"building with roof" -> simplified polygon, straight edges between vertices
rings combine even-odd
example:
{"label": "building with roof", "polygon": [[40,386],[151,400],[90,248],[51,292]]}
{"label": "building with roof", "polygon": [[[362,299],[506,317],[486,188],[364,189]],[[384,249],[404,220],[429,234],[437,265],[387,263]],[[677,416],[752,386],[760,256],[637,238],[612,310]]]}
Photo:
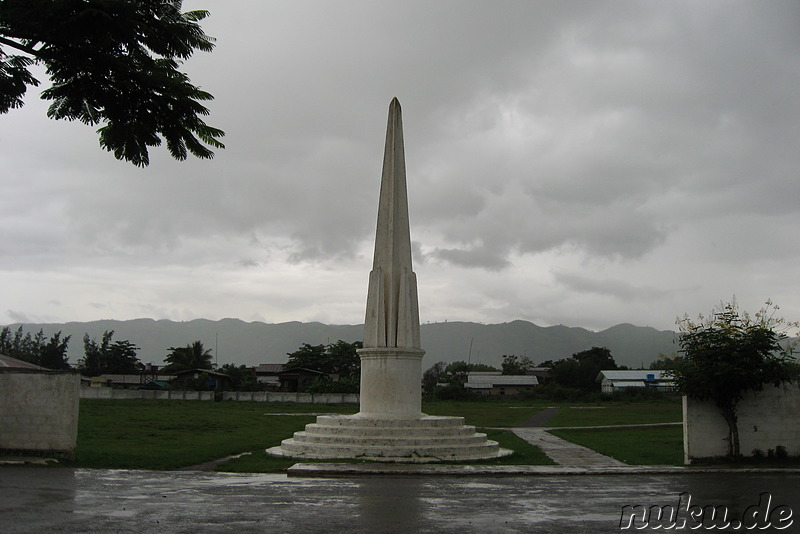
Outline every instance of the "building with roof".
{"label": "building with roof", "polygon": [[259,383],[264,384],[269,391],[286,392],[302,392],[312,382],[317,379],[327,377],[334,381],[338,380],[339,376],[335,374],[328,374],[321,371],[300,367],[287,367],[286,364],[260,364],[255,369],[256,376]]}
{"label": "building with roof", "polygon": [[91,387],[109,387],[117,389],[152,389],[152,383],[167,384],[176,377],[175,375],[159,374],[154,375],[141,373],[135,374],[105,374],[91,378]]}
{"label": "building with roof", "polygon": [[277,390],[280,386],[280,380],[279,376],[285,364],[277,364],[271,363],[269,364],[261,364],[255,367],[256,380],[270,389]]}
{"label": "building with roof", "polygon": [[180,371],[174,372],[174,378],[173,382],[179,386],[184,386],[189,385],[192,390],[199,386],[203,389],[218,391],[230,390],[232,382],[230,375],[206,369],[186,369]]}
{"label": "building with roof", "polygon": [[0,373],[4,370],[10,371],[13,370],[30,370],[49,371],[46,368],[21,360],[10,357],[0,353]]}
{"label": "building with roof", "polygon": [[661,391],[674,391],[675,387],[672,378],[667,371],[661,370],[601,370],[597,376],[596,381],[601,384],[601,393],[611,393],[630,387],[649,388]]}
{"label": "building with roof", "polygon": [[538,377],[533,375],[504,375],[500,372],[470,372],[467,377],[467,381],[464,385],[464,387],[485,395],[500,396],[514,396],[531,389],[539,385]]}
{"label": "building with roof", "polygon": [[0,354],[0,454],[72,457],[76,446],[80,384],[80,375],[67,371],[54,371],[20,360]]}

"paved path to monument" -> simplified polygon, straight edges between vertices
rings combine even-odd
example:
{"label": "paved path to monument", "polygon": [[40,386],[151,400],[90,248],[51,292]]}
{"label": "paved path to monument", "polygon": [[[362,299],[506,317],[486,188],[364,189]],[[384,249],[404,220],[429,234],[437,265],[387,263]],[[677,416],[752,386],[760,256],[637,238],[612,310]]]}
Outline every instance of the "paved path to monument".
{"label": "paved path to monument", "polygon": [[596,533],[617,533],[623,505],[676,505],[681,492],[690,492],[693,504],[730,507],[730,512],[738,516],[750,505],[759,504],[759,493],[770,492],[774,505],[783,504],[800,511],[800,474],[715,473],[543,476],[369,476],[337,478],[295,478],[279,475],[99,470],[0,466],[0,530],[3,534],[58,533],[118,533],[157,534],[256,533],[307,534],[344,532],[348,534],[415,533],[531,533],[535,534]]}
{"label": "paved path to monument", "polygon": [[[628,465],[620,461],[587,448],[562,439],[548,432],[553,429],[546,426],[547,422],[555,416],[559,408],[555,407],[550,407],[542,410],[517,427],[507,429],[526,441],[540,448],[546,455],[560,466],[571,467],[618,467]],[[583,427],[568,427],[571,428],[619,428],[649,426],[664,426],[663,422],[655,425],[626,425]],[[683,423],[674,423],[678,425]]]}
{"label": "paved path to monument", "polygon": [[524,440],[540,448],[548,457],[561,466],[574,467],[616,467],[628,465],[625,463],[587,448],[562,439],[549,433],[546,428],[518,427],[508,429]]}

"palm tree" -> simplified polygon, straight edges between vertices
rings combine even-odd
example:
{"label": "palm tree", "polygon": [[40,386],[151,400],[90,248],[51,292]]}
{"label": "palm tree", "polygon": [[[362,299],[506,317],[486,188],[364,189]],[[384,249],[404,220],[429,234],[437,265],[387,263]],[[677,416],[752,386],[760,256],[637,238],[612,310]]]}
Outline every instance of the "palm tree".
{"label": "palm tree", "polygon": [[170,347],[170,353],[165,358],[165,362],[169,365],[163,370],[166,372],[174,372],[192,369],[212,369],[212,362],[211,349],[205,350],[202,341],[196,341],[191,344],[179,348]]}

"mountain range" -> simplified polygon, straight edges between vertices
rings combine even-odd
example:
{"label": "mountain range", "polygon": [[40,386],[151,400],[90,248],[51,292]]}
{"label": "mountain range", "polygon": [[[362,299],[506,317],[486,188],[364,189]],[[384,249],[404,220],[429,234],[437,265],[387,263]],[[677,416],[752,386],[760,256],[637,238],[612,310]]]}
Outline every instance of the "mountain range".
{"label": "mountain range", "polygon": [[[181,322],[147,319],[136,319],[123,321],[109,320],[55,324],[23,324],[23,331],[34,334],[41,329],[47,338],[56,332],[71,336],[68,351],[70,363],[74,364],[84,356],[83,341],[84,333],[99,342],[105,331],[115,331],[112,341],[127,340],[139,347],[138,356],[143,363],[161,364],[170,347],[184,346],[198,340],[211,350],[218,364],[255,365],[262,363],[284,363],[288,355],[305,343],[313,345],[332,343],[340,339],[350,342],[361,340],[363,336],[363,325],[330,325],[314,322],[307,323],[293,322],[273,324],[227,319],[215,321],[203,319]],[[422,347],[427,351],[422,364],[424,370],[440,360],[448,363],[459,360],[500,366],[503,355],[512,354],[529,357],[534,363],[565,358],[594,346],[608,348],[617,363],[633,368],[646,367],[662,353],[670,355],[678,351],[675,332],[626,324],[620,324],[599,332],[577,327],[558,326],[542,327],[527,321],[519,320],[500,324],[483,324],[468,322],[429,323],[421,325]],[[12,323],[9,328],[15,330],[21,325]]]}

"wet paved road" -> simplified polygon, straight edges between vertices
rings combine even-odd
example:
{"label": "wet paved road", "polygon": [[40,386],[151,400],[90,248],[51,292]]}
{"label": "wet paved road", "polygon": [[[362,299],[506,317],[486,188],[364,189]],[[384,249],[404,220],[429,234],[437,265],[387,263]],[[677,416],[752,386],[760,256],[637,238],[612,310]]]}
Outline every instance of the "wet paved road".
{"label": "wet paved road", "polygon": [[[759,493],[771,492],[774,504],[785,504],[800,515],[800,474],[727,473],[717,474],[531,476],[504,477],[421,477],[289,478],[283,475],[243,475],[191,472],[80,470],[61,468],[5,467],[0,468],[0,533],[160,533],[315,533],[319,532],[378,533],[440,532],[445,533],[618,533],[621,507],[626,504],[663,505],[677,503],[680,492],[690,492],[695,503],[728,506],[732,514],[741,514],[748,506],[759,503]],[[783,532],[797,531],[799,523]]]}

